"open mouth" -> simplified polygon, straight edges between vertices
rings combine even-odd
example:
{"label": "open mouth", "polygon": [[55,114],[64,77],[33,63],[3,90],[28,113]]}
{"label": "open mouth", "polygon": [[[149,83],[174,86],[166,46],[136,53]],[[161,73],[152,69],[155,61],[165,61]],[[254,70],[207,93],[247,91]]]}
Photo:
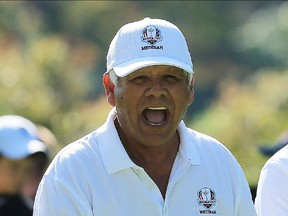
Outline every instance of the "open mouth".
{"label": "open mouth", "polygon": [[144,110],[143,113],[145,119],[150,125],[154,126],[158,126],[162,125],[165,121],[167,116],[167,109],[168,108],[160,106],[162,107],[150,107]]}

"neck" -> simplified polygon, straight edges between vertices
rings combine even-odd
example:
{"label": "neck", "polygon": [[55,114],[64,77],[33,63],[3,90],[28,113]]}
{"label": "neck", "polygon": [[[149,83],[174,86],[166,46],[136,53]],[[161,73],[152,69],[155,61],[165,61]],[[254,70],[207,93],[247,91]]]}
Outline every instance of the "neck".
{"label": "neck", "polygon": [[177,154],[179,149],[180,138],[177,132],[175,134],[170,140],[165,143],[162,143],[158,145],[151,145],[145,144],[130,137],[124,132],[119,124],[117,118],[115,121],[115,125],[122,143],[132,161],[139,166],[142,167],[155,183],[158,187],[161,193],[164,200],[170,176],[171,171]]}
{"label": "neck", "polygon": [[115,123],[115,125],[119,135],[121,141],[127,153],[133,162],[140,166],[147,165],[153,165],[170,162],[174,160],[178,152],[179,148],[180,139],[178,133],[175,133],[175,136],[168,142],[164,143],[160,145],[153,145],[149,146],[142,143],[132,138],[127,136],[124,132],[116,118]]}

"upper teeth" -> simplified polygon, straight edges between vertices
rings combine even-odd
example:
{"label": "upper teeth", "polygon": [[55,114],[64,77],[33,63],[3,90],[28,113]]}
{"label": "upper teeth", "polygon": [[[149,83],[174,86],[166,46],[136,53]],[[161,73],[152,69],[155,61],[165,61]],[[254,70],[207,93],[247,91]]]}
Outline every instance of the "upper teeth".
{"label": "upper teeth", "polygon": [[166,110],[166,108],[164,107],[150,107],[147,109],[152,110]]}

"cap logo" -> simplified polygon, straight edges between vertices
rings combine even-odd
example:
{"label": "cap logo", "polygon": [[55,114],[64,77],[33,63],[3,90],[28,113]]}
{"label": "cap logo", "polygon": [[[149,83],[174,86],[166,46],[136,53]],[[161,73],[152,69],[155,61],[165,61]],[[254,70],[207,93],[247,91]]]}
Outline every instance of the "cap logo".
{"label": "cap logo", "polygon": [[158,27],[152,26],[151,25],[146,27],[145,27],[142,32],[141,41],[149,44],[149,46],[144,46],[143,45],[142,50],[155,49],[159,49],[163,50],[163,46],[158,46],[154,45],[156,44],[161,41],[162,41],[163,37],[162,38],[161,32]]}

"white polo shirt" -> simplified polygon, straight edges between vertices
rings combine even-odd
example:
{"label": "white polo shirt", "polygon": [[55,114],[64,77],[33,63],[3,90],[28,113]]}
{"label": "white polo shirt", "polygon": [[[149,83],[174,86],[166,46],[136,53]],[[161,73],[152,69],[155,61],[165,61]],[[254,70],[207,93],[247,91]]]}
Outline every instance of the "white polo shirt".
{"label": "white polo shirt", "polygon": [[261,171],[257,189],[257,195],[255,200],[255,204],[258,216],[288,216],[288,145],[287,145],[281,149],[270,158],[263,167]]}
{"label": "white polo shirt", "polygon": [[201,134],[186,127],[183,121],[178,126],[181,141],[179,151],[174,163],[167,189],[165,200],[163,199],[159,189],[153,181],[142,168],[133,163],[127,154],[118,136],[113,120],[116,109],[112,109],[105,124],[87,136],[67,146],[61,150],[50,165],[39,186],[34,207],[34,216],[165,216],[209,216],[213,215],[222,216],[256,216],[248,184],[240,166],[232,155],[224,146],[214,139],[206,135]]}

